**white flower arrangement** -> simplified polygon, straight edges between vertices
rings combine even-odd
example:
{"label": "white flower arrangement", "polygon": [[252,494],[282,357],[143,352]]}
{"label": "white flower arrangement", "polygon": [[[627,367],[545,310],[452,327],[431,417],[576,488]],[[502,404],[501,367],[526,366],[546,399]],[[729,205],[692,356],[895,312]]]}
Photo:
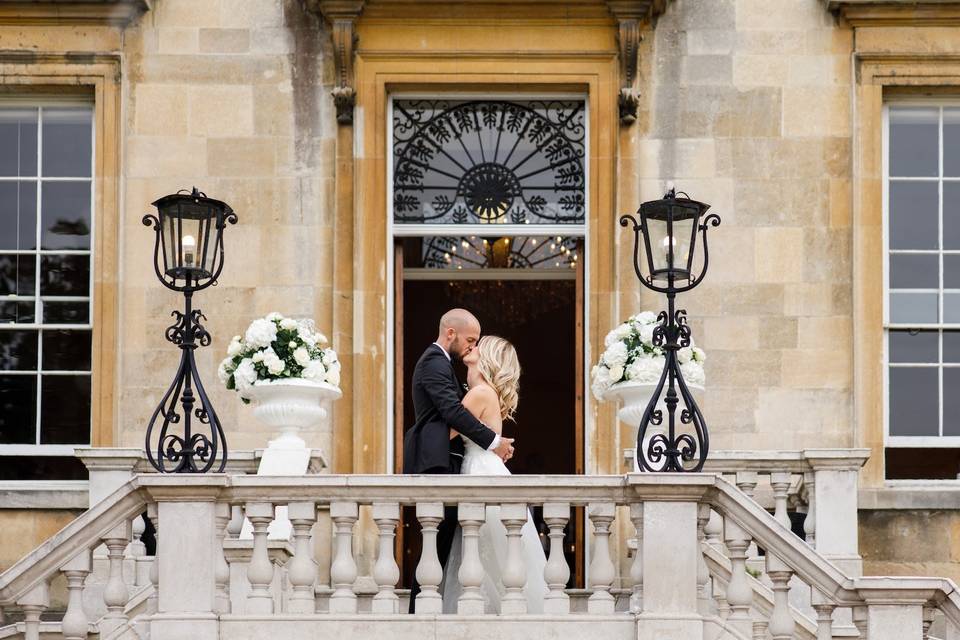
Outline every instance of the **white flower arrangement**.
{"label": "white flower arrangement", "polygon": [[328,340],[324,335],[316,331],[313,320],[287,318],[274,311],[263,318],[254,320],[249,326],[243,336],[234,336],[227,348],[227,356],[219,365],[218,376],[227,389],[235,390],[245,403],[249,402],[249,390],[258,381],[293,378],[329,384],[339,388],[341,365],[334,350],[326,347]]}
{"label": "white flower arrangement", "polygon": [[[659,381],[665,362],[664,348],[653,345],[653,334],[657,324],[657,315],[652,312],[645,311],[635,315],[608,333],[605,339],[605,350],[599,361],[591,370],[592,390],[595,397],[600,401],[613,384],[628,381],[654,385]],[[691,340],[690,346],[679,349],[677,355],[683,377],[688,384],[703,385],[705,381],[703,364],[706,358],[704,351],[695,346]]]}

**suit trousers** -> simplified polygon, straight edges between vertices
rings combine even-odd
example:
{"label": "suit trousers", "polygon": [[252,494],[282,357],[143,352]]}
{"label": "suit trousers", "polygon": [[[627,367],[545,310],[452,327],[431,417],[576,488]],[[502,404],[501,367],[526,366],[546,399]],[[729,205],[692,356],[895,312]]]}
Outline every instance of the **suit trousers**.
{"label": "suit trousers", "polygon": [[[454,538],[458,528],[457,505],[444,506],[444,517],[438,528],[437,539],[437,551],[440,564],[445,568],[451,549]],[[421,592],[419,583],[414,575],[410,593],[409,606],[408,610],[410,614],[415,613],[416,596]],[[450,474],[451,470],[446,467],[435,467],[422,472],[426,474]],[[458,579],[455,575],[446,579]]]}

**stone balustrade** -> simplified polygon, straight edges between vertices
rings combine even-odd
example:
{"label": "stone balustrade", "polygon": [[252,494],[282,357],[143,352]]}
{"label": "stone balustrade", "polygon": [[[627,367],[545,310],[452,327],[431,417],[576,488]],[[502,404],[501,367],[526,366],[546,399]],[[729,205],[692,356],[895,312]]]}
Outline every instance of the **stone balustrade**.
{"label": "stone balustrade", "polygon": [[[70,601],[61,625],[63,638],[86,638],[94,621],[101,637],[117,636],[133,623],[128,607],[131,577],[124,574],[123,550],[133,541],[132,521],[146,509],[158,530],[156,557],[148,559],[148,583],[157,600],[137,621],[148,626],[151,639],[229,637],[241,640],[268,635],[291,637],[307,623],[315,636],[365,637],[388,629],[401,635],[439,634],[454,625],[469,635],[471,628],[507,636],[557,634],[624,637],[824,639],[848,636],[839,613],[847,611],[851,632],[873,640],[921,640],[936,610],[953,626],[960,624],[960,599],[951,581],[931,578],[864,578],[852,576],[787,529],[781,521],[720,476],[707,473],[610,476],[477,477],[463,476],[181,476],[137,475],[0,576],[0,606],[22,613],[24,638],[40,638],[40,616],[49,605],[48,584],[61,571],[66,578]],[[475,538],[487,506],[497,506],[508,535],[507,561],[502,571],[502,614],[488,617],[479,588],[485,575]],[[530,617],[522,590],[527,574],[519,547],[519,530],[530,507],[541,506],[549,529],[543,614]],[[415,617],[403,613],[394,541],[402,506],[413,506],[425,536],[416,571],[422,586]],[[464,558],[456,578],[464,587],[452,614],[442,614],[442,570],[436,553],[435,532],[445,506],[456,505],[464,539]],[[573,507],[586,508],[590,542],[585,612],[576,614],[565,586],[569,576],[561,541]],[[105,545],[109,574],[103,593],[105,614],[93,621],[83,607],[83,589],[93,549]],[[358,522],[366,518],[376,524],[375,591],[367,597],[358,588]],[[626,575],[618,575],[609,539],[621,527],[631,527],[639,545]],[[279,505],[286,506],[294,530],[292,544],[267,540],[266,531]],[[320,515],[330,518],[333,554],[315,553]],[[748,574],[748,550],[752,543],[764,551],[765,583]],[[254,535],[241,556],[236,523],[242,512],[253,525]],[[813,593],[811,615],[791,605],[791,591],[799,587]],[[630,606],[617,607],[617,594],[625,584]],[[719,533],[709,522],[722,522]]]}

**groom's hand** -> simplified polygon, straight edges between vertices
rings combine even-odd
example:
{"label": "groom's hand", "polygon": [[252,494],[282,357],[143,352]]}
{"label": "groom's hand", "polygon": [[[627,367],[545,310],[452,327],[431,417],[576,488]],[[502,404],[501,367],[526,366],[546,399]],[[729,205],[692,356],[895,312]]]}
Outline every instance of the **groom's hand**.
{"label": "groom's hand", "polygon": [[512,444],[515,440],[512,438],[501,437],[500,443],[494,451],[505,463],[514,455],[514,448]]}

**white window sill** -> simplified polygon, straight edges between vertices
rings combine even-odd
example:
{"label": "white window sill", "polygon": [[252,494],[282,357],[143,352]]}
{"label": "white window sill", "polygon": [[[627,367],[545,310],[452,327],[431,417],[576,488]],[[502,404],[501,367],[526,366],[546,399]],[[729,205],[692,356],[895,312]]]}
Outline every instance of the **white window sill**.
{"label": "white window sill", "polygon": [[88,506],[88,481],[84,480],[66,481],[0,481],[0,509],[57,509],[86,510]]}

